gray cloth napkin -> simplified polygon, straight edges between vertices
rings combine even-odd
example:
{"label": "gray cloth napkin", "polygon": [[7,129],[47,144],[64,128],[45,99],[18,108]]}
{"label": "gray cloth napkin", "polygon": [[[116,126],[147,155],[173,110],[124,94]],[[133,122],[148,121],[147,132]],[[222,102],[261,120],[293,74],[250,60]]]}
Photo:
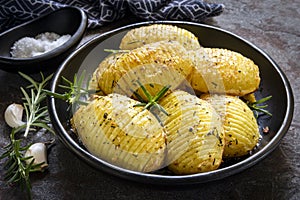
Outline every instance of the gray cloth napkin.
{"label": "gray cloth napkin", "polygon": [[224,9],[224,5],[222,4],[207,3],[201,0],[0,0],[0,30],[1,32],[12,27],[35,18],[39,16],[62,7],[69,6],[75,6],[84,10],[88,16],[88,28],[95,28],[128,16],[133,15],[144,20],[180,20],[196,22],[202,22],[208,18],[220,15]]}

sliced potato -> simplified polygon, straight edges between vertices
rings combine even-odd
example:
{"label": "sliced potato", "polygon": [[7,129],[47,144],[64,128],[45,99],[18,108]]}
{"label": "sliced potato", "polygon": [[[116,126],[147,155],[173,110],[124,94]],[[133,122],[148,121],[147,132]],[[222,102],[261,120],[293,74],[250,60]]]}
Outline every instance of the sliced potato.
{"label": "sliced potato", "polygon": [[191,94],[178,90],[165,97],[160,101],[160,105],[168,112],[169,116],[161,114],[160,117],[167,132],[167,150],[168,148],[167,161],[170,170],[177,174],[191,174],[209,171],[217,169],[221,164],[224,145],[224,139],[222,126],[220,117],[209,103]]}
{"label": "sliced potato", "polygon": [[202,95],[201,98],[210,102],[221,116],[223,121],[223,126],[225,134],[225,147],[223,156],[226,158],[237,157],[246,155],[255,148],[258,143],[260,136],[257,121],[251,109],[241,100],[237,97],[226,95]]}
{"label": "sliced potato", "polygon": [[120,45],[120,49],[131,50],[143,46],[143,45],[152,43],[165,40],[170,41],[177,41],[181,44],[188,50],[192,50],[199,49],[200,45],[198,40],[196,36],[188,30],[180,28],[176,26],[163,24],[156,24],[154,25],[145,26],[138,28],[132,29],[123,37]]}
{"label": "sliced potato", "polygon": [[72,122],[81,141],[90,153],[108,162],[127,169],[144,172],[149,172],[159,169],[163,166],[164,162],[166,148],[165,139],[165,132],[156,119],[148,110],[144,110],[140,107],[134,107],[138,102],[122,95],[116,94],[111,94],[107,96],[98,96],[86,106],[80,107],[78,111],[73,115]]}
{"label": "sliced potato", "polygon": [[236,52],[225,49],[213,48],[203,48],[196,51],[189,51],[188,57],[194,62],[195,66],[190,78],[190,84],[196,91],[204,93],[215,93],[228,94],[236,96],[243,96],[247,94],[251,93],[258,89],[260,82],[259,69],[257,65],[251,60]]}
{"label": "sliced potato", "polygon": [[166,85],[170,85],[171,89],[175,89],[178,85],[182,83],[190,73],[192,69],[192,63],[190,60],[181,58],[183,54],[187,53],[184,47],[177,42],[160,41],[156,43],[152,43],[130,51],[129,53],[123,55],[117,59],[113,65],[105,70],[97,77],[98,83],[101,89],[105,94],[116,93],[132,96],[134,91],[138,90],[137,93],[144,98],[144,93],[137,89],[140,87],[137,80],[147,88],[151,95],[155,95],[159,91]]}
{"label": "sliced potato", "polygon": [[117,60],[123,55],[125,54],[123,53],[111,53],[102,61],[92,75],[91,79],[89,83],[89,88],[90,90],[94,90],[96,91],[101,90],[101,86],[100,88],[98,81],[99,77],[101,77],[102,73],[109,68],[114,65]]}

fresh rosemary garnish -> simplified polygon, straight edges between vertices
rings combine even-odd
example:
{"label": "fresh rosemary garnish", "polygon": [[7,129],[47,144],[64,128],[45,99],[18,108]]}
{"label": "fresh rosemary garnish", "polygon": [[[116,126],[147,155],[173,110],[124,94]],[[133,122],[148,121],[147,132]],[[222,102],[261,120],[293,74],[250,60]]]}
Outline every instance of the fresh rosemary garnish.
{"label": "fresh rosemary garnish", "polygon": [[82,96],[90,94],[91,92],[95,92],[96,91],[91,91],[82,87],[84,79],[85,79],[85,71],[83,71],[83,73],[78,77],[76,73],[74,76],[73,81],[74,82],[70,81],[64,77],[62,77],[63,84],[57,86],[61,88],[66,90],[65,91],[63,94],[55,93],[45,89],[43,91],[50,96],[59,99],[66,101],[69,105],[79,104],[80,105],[86,105],[89,103],[81,100]]}
{"label": "fresh rosemary garnish", "polygon": [[249,102],[248,100],[247,104],[252,111],[253,109],[253,113],[254,112],[256,117],[258,117],[258,112],[260,112],[266,114],[270,116],[272,116],[272,115],[268,110],[264,109],[269,106],[267,105],[258,105],[264,103],[272,98],[272,96],[268,96],[266,97],[265,97],[259,100],[254,102]]}
{"label": "fresh rosemary garnish", "polygon": [[143,103],[139,103],[133,106],[136,106],[134,107],[140,106],[145,108],[142,109],[147,109],[149,110],[153,108],[155,108],[167,115],[169,115],[165,109],[160,105],[157,103],[165,94],[169,89],[171,86],[169,85],[165,86],[153,97],[144,86],[141,82],[137,80],[137,82],[141,88],[147,99],[147,102],[144,102],[144,100],[141,96],[136,93],[134,93],[139,99]]}

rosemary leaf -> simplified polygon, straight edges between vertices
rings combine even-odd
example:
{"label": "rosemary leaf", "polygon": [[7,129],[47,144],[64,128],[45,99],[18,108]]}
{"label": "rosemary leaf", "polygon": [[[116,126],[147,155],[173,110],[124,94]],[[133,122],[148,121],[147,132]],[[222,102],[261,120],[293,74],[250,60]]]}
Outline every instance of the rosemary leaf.
{"label": "rosemary leaf", "polygon": [[136,98],[139,98],[137,99],[143,103],[145,103],[144,99],[140,96],[142,95],[140,95],[135,91],[134,91],[131,89],[130,89],[132,93],[133,91],[133,93]]}
{"label": "rosemary leaf", "polygon": [[20,75],[28,81],[34,86],[37,91],[38,87],[35,81],[29,76],[21,72],[19,72]]}
{"label": "rosemary leaf", "polygon": [[261,99],[257,100],[259,101],[254,102],[254,104],[260,104],[270,100],[272,97],[273,96],[268,96],[266,97],[265,97]]}
{"label": "rosemary leaf", "polygon": [[153,101],[157,101],[168,91],[171,86],[170,85],[166,85],[168,86],[163,87],[156,95],[153,99]]}
{"label": "rosemary leaf", "polygon": [[38,127],[43,128],[50,132],[54,134],[55,133],[53,129],[43,122],[39,122],[41,123],[34,123],[31,125]]}
{"label": "rosemary leaf", "polygon": [[143,107],[147,105],[146,103],[140,103],[133,105],[133,107]]}
{"label": "rosemary leaf", "polygon": [[[64,77],[62,77],[62,80],[69,85],[70,85],[74,84],[66,78]],[[75,74],[74,78],[74,82],[75,82],[77,78],[76,79],[77,75]]]}
{"label": "rosemary leaf", "polygon": [[[152,96],[149,92],[139,80],[137,80],[137,82],[145,95],[146,96],[148,101],[147,102],[139,103],[134,105],[135,107],[137,106],[141,106],[145,107],[142,109],[146,109],[150,110],[158,119],[158,115],[155,113],[153,112],[156,112],[151,109],[153,108],[157,108],[159,112],[160,111],[162,112],[166,115],[169,115],[165,109],[160,105],[156,102],[158,101],[162,98],[169,89],[171,87],[170,85],[164,86],[153,98]],[[139,94],[135,93],[134,92],[135,96],[142,98]],[[159,121],[161,121],[160,119]]]}
{"label": "rosemary leaf", "polygon": [[269,106],[267,105],[258,105],[264,103],[272,98],[272,96],[268,96],[266,97],[265,97],[256,101],[257,102],[246,102],[249,108],[254,112],[256,117],[258,117],[258,113],[260,112],[261,113],[266,114],[270,116],[272,116],[272,113],[271,113],[265,109],[263,109]]}
{"label": "rosemary leaf", "polygon": [[157,104],[158,109],[166,115],[169,116],[169,114],[161,105]]}
{"label": "rosemary leaf", "polygon": [[15,170],[16,172],[18,165],[17,167],[17,162],[12,162],[12,163],[7,165],[8,169],[6,170],[6,174],[8,175],[12,174]]}
{"label": "rosemary leaf", "polygon": [[143,92],[146,96],[148,100],[148,101],[152,101],[152,99],[153,99],[151,95],[148,91],[144,86],[143,84],[142,86],[142,84],[138,79],[137,82],[141,88]]}
{"label": "rosemary leaf", "polygon": [[128,53],[131,51],[129,50],[122,50],[108,49],[104,49],[105,52],[116,53]]}
{"label": "rosemary leaf", "polygon": [[73,105],[77,104],[82,105],[87,105],[87,102],[85,101],[80,100],[84,95],[88,95],[90,91],[86,88],[83,88],[83,83],[85,79],[85,71],[83,71],[81,75],[78,78],[78,75],[76,73],[73,78],[73,82],[69,81],[67,78],[63,77],[62,78],[62,82],[65,84],[59,84],[58,87],[65,90],[65,91],[63,94],[51,92],[51,91],[44,89],[43,90],[46,94],[53,97],[57,99],[61,99],[61,100],[65,101],[72,106]]}

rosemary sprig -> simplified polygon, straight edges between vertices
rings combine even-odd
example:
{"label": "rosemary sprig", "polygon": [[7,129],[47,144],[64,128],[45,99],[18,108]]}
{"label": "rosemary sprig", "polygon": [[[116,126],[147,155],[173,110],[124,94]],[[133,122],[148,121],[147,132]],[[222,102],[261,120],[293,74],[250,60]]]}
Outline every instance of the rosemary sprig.
{"label": "rosemary sprig", "polygon": [[45,89],[43,90],[46,94],[55,98],[60,99],[65,101],[70,105],[78,104],[81,105],[86,105],[89,103],[81,100],[81,97],[85,95],[87,95],[91,93],[91,91],[86,88],[84,88],[82,87],[84,79],[85,79],[85,71],[83,71],[83,72],[78,78],[78,75],[76,74],[74,75],[73,82],[69,80],[64,77],[62,77],[63,84],[58,85],[58,87],[59,87],[65,90],[65,91],[63,94],[55,93]]}
{"label": "rosemary sprig", "polygon": [[[147,98],[147,103],[146,101],[145,103],[143,99],[139,99],[143,102],[141,103],[137,103],[139,104],[134,105],[135,107],[139,106],[144,107],[143,110],[146,109],[150,110],[152,108],[156,108],[160,111],[164,113],[165,115],[169,115],[167,111],[160,105],[157,103],[165,94],[169,89],[171,86],[169,85],[165,86],[153,97],[144,86],[141,82],[137,80],[137,82],[141,88],[143,92]],[[135,95],[139,98],[141,98],[140,95]]]}
{"label": "rosemary sprig", "polygon": [[114,53],[129,53],[130,51],[131,50],[126,50],[116,49],[118,50],[112,49],[104,49],[105,52]]}
{"label": "rosemary sprig", "polygon": [[[24,185],[25,186],[29,199],[31,199],[31,186],[29,176],[31,172],[39,171],[41,165],[45,163],[33,164],[34,160],[32,156],[26,157],[25,156],[26,151],[30,148],[31,144],[26,145],[27,141],[24,139],[28,136],[29,132],[36,132],[40,129],[45,129],[50,132],[55,133],[49,125],[50,121],[46,104],[46,93],[42,91],[46,86],[49,81],[52,77],[52,75],[45,78],[41,72],[41,82],[38,82],[29,76],[21,72],[18,73],[25,79],[30,82],[30,85],[25,88],[19,87],[23,95],[23,105],[25,112],[26,116],[26,120],[25,124],[11,130],[10,137],[10,142],[5,148],[4,146],[5,152],[0,156],[0,160],[5,158],[7,159],[4,166],[6,170],[4,177],[8,184],[20,184],[24,189]],[[24,132],[24,138],[15,139],[16,134]],[[31,160],[28,164],[28,161],[30,158]],[[25,145],[22,146],[23,142]]]}
{"label": "rosemary sprig", "polygon": [[[12,129],[10,136],[10,144],[8,144],[5,148],[4,146],[5,152],[0,156],[0,160],[6,158],[7,158],[7,160],[4,165],[4,167],[6,170],[4,179],[6,180],[8,184],[20,184],[23,189],[25,186],[29,199],[31,199],[31,185],[29,177],[30,172],[35,172],[44,163],[34,164],[36,165],[33,164],[34,160],[31,155],[29,158],[24,156],[26,151],[30,148],[31,144],[23,146],[21,146],[21,139],[15,139],[15,134],[19,132],[23,127],[21,127],[16,129]],[[32,159],[30,163],[26,165],[26,160],[30,160],[28,159]]]}
{"label": "rosemary sprig", "polygon": [[264,103],[272,98],[272,96],[268,96],[266,97],[265,97],[257,101],[253,102],[247,102],[247,104],[251,110],[253,110],[255,113],[256,117],[258,116],[258,112],[261,112],[270,116],[272,116],[272,115],[268,110],[264,109],[269,106],[267,105],[258,105]]}
{"label": "rosemary sprig", "polygon": [[[89,91],[81,87],[84,80],[84,73],[80,77],[74,76],[73,82],[63,77],[64,85],[60,85],[61,88],[66,89],[65,94],[53,93],[45,89],[46,86],[53,76],[51,75],[45,78],[41,72],[41,82],[38,82],[29,76],[21,72],[18,73],[25,79],[30,82],[30,85],[25,88],[19,87],[23,95],[23,105],[26,116],[26,123],[16,128],[13,128],[10,135],[10,143],[4,148],[5,152],[0,156],[0,160],[7,159],[4,168],[6,169],[5,178],[8,184],[20,184],[23,188],[25,186],[29,199],[31,199],[31,185],[29,177],[31,172],[40,171],[40,167],[45,163],[33,164],[35,160],[31,157],[25,157],[26,151],[30,148],[31,144],[26,145],[26,140],[24,139],[28,136],[29,132],[35,131],[35,132],[42,128],[54,133],[53,129],[49,125],[50,121],[46,104],[46,98],[49,93],[55,97],[66,100],[71,104],[77,103],[86,104],[86,102],[82,102],[80,99],[83,94],[87,94]],[[17,139],[15,138],[16,134],[20,133],[24,131],[24,138]],[[27,161],[31,158],[31,162]],[[24,143],[25,145],[20,145]]]}
{"label": "rosemary sprig", "polygon": [[29,93],[22,87],[20,88],[23,94],[23,104],[26,114],[26,125],[24,135],[26,138],[30,130],[37,130],[33,128],[35,127],[44,128],[49,131],[55,133],[49,125],[50,121],[48,117],[48,112],[47,107],[48,106],[40,104],[46,99],[46,93],[44,92],[43,91],[45,87],[49,81],[52,77],[52,75],[49,76],[45,78],[43,74],[41,72],[41,76],[42,80],[40,83],[35,81],[29,76],[21,72],[18,73],[25,79],[31,83],[32,84],[27,87],[31,91]]}

